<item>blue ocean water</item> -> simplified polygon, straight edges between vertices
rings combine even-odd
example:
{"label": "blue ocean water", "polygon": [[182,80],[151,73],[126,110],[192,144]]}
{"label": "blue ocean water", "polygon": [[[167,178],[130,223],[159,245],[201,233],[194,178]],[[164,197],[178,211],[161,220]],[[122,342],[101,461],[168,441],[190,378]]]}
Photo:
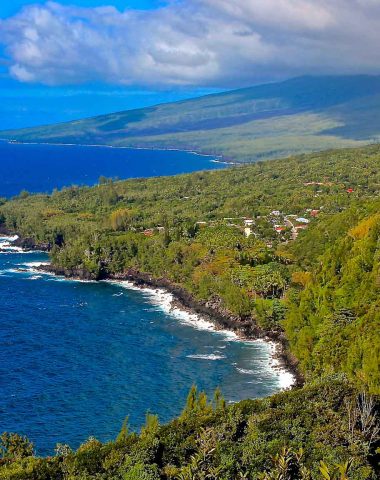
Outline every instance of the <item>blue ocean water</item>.
{"label": "blue ocean water", "polygon": [[32,192],[50,192],[55,188],[74,185],[93,185],[97,183],[100,176],[126,178],[146,177],[178,174],[207,169],[217,169],[225,167],[224,164],[212,162],[213,157],[198,155],[193,153],[177,151],[147,150],[78,146],[23,144],[0,142],[0,197],[9,197],[19,194],[22,189]]}
{"label": "blue ocean water", "polygon": [[[207,323],[184,312],[170,312],[168,295],[161,292],[143,291],[119,284],[71,281],[40,273],[34,269],[38,263],[47,261],[47,255],[42,253],[24,253],[14,250],[0,254],[0,288],[1,306],[0,329],[0,431],[16,431],[27,436],[35,443],[39,454],[52,454],[56,442],[65,442],[75,448],[91,435],[105,441],[115,438],[125,417],[129,415],[131,427],[136,430],[142,426],[147,410],[157,414],[163,423],[181,412],[188,392],[193,382],[210,394],[220,385],[227,401],[237,401],[244,398],[265,396],[279,390],[289,380],[284,373],[270,366],[271,350],[268,345],[258,342],[242,342],[227,332],[216,333]],[[0,247],[6,245],[9,240],[0,238]]]}

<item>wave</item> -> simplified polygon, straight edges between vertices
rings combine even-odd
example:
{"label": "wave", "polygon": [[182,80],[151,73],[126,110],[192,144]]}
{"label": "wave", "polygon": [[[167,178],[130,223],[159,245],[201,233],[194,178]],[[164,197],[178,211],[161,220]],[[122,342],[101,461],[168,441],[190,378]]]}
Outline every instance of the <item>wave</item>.
{"label": "wave", "polygon": [[20,247],[14,246],[10,244],[12,243],[3,242],[1,243],[0,244],[0,253],[20,253],[20,254],[24,253],[28,253],[30,252],[26,252]]}
{"label": "wave", "polygon": [[24,252],[23,248],[13,245],[13,241],[14,242],[19,238],[18,235],[11,236],[7,236],[1,235],[0,238],[0,253],[6,253],[4,254],[15,253],[21,254],[26,253],[30,253],[25,251]]}
{"label": "wave", "polygon": [[[27,262],[20,264],[18,264],[26,267],[30,267],[32,269],[46,265],[49,265],[49,262],[42,262],[37,261],[33,262]],[[41,273],[43,273],[42,271]]]}
{"label": "wave", "polygon": [[218,330],[214,324],[195,313],[190,312],[186,309],[174,305],[175,299],[173,295],[163,289],[155,288],[141,288],[129,281],[108,281],[130,290],[138,291],[148,298],[151,304],[155,305],[160,310],[168,315],[176,318],[180,323],[188,325],[198,330],[208,331],[216,333],[224,336],[226,340],[230,339],[234,340],[239,338],[237,334],[227,330]]}
{"label": "wave", "polygon": [[[226,330],[218,330],[212,322],[206,320],[196,313],[192,313],[187,310],[174,305],[174,297],[171,293],[159,288],[140,287],[129,281],[107,281],[118,285],[129,290],[138,291],[148,298],[150,302],[166,314],[174,317],[182,323],[190,326],[198,330],[204,330],[220,334],[224,336],[224,341],[237,341],[245,345],[261,344],[265,349],[265,354],[262,359],[263,367],[255,370],[250,369],[236,368],[241,373],[248,375],[256,375],[259,373],[274,373],[277,378],[279,389],[283,390],[291,388],[296,382],[295,376],[284,367],[276,357],[278,349],[278,345],[274,342],[263,339],[241,339],[236,333]],[[189,356],[192,358],[215,360],[225,358],[221,355],[207,355]]]}
{"label": "wave", "polygon": [[187,358],[205,360],[212,360],[212,361],[225,359],[226,358],[224,355],[210,354],[195,354],[191,355],[188,355]]}
{"label": "wave", "polygon": [[4,241],[8,242],[12,242],[16,241],[19,237],[18,235],[10,236],[4,235],[0,235],[0,243],[3,243]]}
{"label": "wave", "polygon": [[258,341],[266,344],[269,349],[270,354],[269,363],[269,368],[276,372],[278,375],[278,382],[280,390],[285,390],[289,389],[294,386],[296,382],[296,378],[294,374],[288,370],[278,357],[278,353],[279,345],[271,341],[265,340],[258,340]]}
{"label": "wave", "polygon": [[240,368],[236,368],[236,370],[243,374],[252,375],[256,374],[257,372],[255,370],[249,369]]}

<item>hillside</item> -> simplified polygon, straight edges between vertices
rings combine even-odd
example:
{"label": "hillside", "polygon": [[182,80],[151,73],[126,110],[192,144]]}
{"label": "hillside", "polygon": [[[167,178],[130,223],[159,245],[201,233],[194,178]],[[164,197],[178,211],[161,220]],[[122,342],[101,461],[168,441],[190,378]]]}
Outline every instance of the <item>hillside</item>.
{"label": "hillside", "polygon": [[300,479],[373,480],[379,477],[379,422],[376,415],[380,390],[379,261],[380,220],[379,215],[380,147],[376,145],[359,149],[337,150],[211,172],[201,172],[180,176],[115,182],[104,180],[96,187],[66,188],[49,196],[23,194],[0,205],[0,228],[31,237],[28,242],[50,243],[52,262],[57,271],[99,279],[141,274],[152,280],[162,279],[187,292],[200,304],[212,299],[214,308],[227,313],[243,334],[264,333],[282,339],[292,355],[296,355],[306,382],[305,386],[260,400],[247,400],[228,407],[217,391],[213,403],[193,388],[181,416],[166,425],[160,425],[156,416],[149,414],[140,434],[129,433],[125,424],[116,440],[103,445],[92,437],[74,453],[67,445],[57,445],[57,456],[44,459],[33,456],[33,446],[24,438],[14,435],[0,436],[0,478],[8,480],[94,479],[125,480],[163,480]]}
{"label": "hillside", "polygon": [[[379,220],[377,215],[380,178],[380,146],[371,146],[359,149],[332,151],[238,167],[222,171],[201,172],[173,177],[107,182],[96,187],[68,188],[49,196],[24,194],[0,207],[0,219],[6,228],[51,246],[53,264],[58,271],[98,279],[135,272],[167,281],[184,289],[201,303],[213,298],[218,312],[229,312],[238,321],[236,328],[250,335],[257,325],[265,331],[280,334],[284,329],[304,374],[345,372],[353,382],[366,386],[373,393],[380,393],[378,320],[376,304],[379,291],[377,276],[379,266],[377,241]],[[337,339],[335,360],[320,351],[332,335]]]}
{"label": "hillside", "polygon": [[104,144],[120,147],[175,148],[221,155],[226,159],[241,162],[250,162],[262,159],[277,158],[299,153],[325,150],[332,148],[353,147],[372,143],[380,138],[380,77],[362,76],[345,77],[302,77],[282,82],[211,95],[191,100],[105,115],[61,124],[11,131],[0,132],[0,138],[29,142]]}

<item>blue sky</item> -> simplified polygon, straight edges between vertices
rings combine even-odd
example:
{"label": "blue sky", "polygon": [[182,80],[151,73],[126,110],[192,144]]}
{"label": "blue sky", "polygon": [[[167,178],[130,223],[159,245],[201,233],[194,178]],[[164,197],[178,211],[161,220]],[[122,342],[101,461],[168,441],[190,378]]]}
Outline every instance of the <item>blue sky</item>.
{"label": "blue sky", "polygon": [[[120,10],[124,10],[125,8],[148,9],[156,8],[164,3],[158,0],[81,0],[61,0],[58,2],[64,5],[71,5],[75,4],[84,7],[95,7],[107,5],[112,5]],[[0,4],[0,17],[5,18],[15,14],[23,7],[27,5],[46,3],[44,1],[32,0],[2,0]]]}
{"label": "blue sky", "polygon": [[380,74],[380,4],[379,0],[170,0],[56,0],[52,2],[37,0],[0,0],[0,129],[50,123],[192,97],[207,93],[285,79],[302,75],[348,74]]}
{"label": "blue sky", "polygon": [[[155,89],[137,85],[124,88],[119,86],[92,84],[47,87],[38,83],[24,83],[10,77],[5,66],[0,72],[0,129],[19,128],[71,120],[111,112],[128,109],[140,108],[157,104],[181,100],[219,91],[217,88],[163,88]],[[163,6],[165,2],[158,0],[59,0],[60,4],[69,6],[74,4],[81,7],[99,7],[107,5],[111,5],[121,11],[127,8],[144,10],[155,9]],[[0,5],[0,18],[6,19],[15,15],[24,7],[37,4],[44,5],[45,1],[27,0],[5,0]]]}

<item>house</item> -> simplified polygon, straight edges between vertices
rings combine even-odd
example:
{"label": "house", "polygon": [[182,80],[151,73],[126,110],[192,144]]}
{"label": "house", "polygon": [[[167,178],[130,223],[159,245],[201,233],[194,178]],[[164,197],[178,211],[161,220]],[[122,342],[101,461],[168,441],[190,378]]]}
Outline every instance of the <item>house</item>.
{"label": "house", "polygon": [[254,220],[252,219],[245,219],[244,222],[245,226],[252,226],[254,224]]}
{"label": "house", "polygon": [[308,182],[304,183],[304,186],[331,186],[334,184],[331,182],[318,182],[312,181],[314,182]]}
{"label": "house", "polygon": [[143,234],[148,237],[152,237],[154,234],[154,230],[152,229],[147,229],[143,231]]}
{"label": "house", "polygon": [[315,209],[310,211],[310,216],[314,217],[314,218],[318,216],[320,212],[320,211]]}
{"label": "house", "polygon": [[276,210],[273,210],[271,213],[272,216],[279,216],[281,215],[280,211]]}
{"label": "house", "polygon": [[353,193],[354,191],[354,189],[352,188],[348,188],[347,191],[347,193]]}
{"label": "house", "polygon": [[310,220],[303,217],[298,217],[300,218],[296,218],[296,221],[303,224],[307,224],[310,223]]}
{"label": "house", "polygon": [[308,182],[304,183],[304,186],[315,186],[313,185],[321,186],[325,184],[323,182],[319,182],[311,181],[313,182]]}
{"label": "house", "polygon": [[249,227],[245,227],[244,232],[244,234],[246,238],[250,237],[253,233],[251,228]]}
{"label": "house", "polygon": [[205,221],[197,221],[196,224],[197,225],[201,227],[206,226],[207,226],[207,222]]}
{"label": "house", "polygon": [[283,226],[276,225],[274,228],[277,233],[281,233],[285,231],[287,229],[285,228],[287,227]]}

